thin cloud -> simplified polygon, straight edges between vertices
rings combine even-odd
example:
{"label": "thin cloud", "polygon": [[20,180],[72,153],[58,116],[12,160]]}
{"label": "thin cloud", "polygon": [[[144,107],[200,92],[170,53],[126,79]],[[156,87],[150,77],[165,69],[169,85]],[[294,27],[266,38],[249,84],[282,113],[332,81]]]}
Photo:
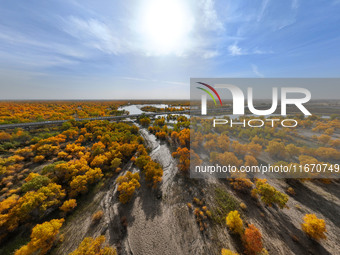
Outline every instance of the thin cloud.
{"label": "thin cloud", "polygon": [[[138,31],[140,31],[139,24],[133,25],[133,29],[127,29],[119,31],[100,19],[100,17],[88,19],[80,18],[76,16],[70,16],[64,20],[64,31],[71,36],[90,49],[95,49],[109,55],[136,54],[148,57],[151,57],[163,55],[163,53],[158,51],[150,50],[150,45],[143,42],[143,38],[139,38]],[[217,50],[209,50],[222,42],[215,34],[224,31],[223,23],[218,16],[215,6],[215,1],[211,0],[200,0],[198,7],[198,12],[192,13],[195,26],[192,32],[185,36],[180,49],[176,50],[170,54],[182,58],[186,58],[192,56],[199,56],[205,59],[213,58],[221,54]],[[205,33],[215,33],[214,36],[207,37]]]}
{"label": "thin cloud", "polygon": [[299,4],[298,0],[292,0],[292,4],[291,5],[292,9],[298,9],[299,5]]}
{"label": "thin cloud", "polygon": [[219,19],[216,11],[214,6],[215,4],[216,3],[212,0],[202,0],[199,2],[203,12],[203,16],[200,18],[202,18],[204,27],[209,29],[210,30],[223,31],[224,29],[223,24]]}
{"label": "thin cloud", "polygon": [[271,50],[268,50],[270,51],[256,49],[251,52],[256,55],[268,54],[272,54],[275,52]]}
{"label": "thin cloud", "polygon": [[251,65],[253,73],[258,77],[262,77],[260,78],[266,77],[257,69],[259,68],[255,65],[253,64]]}
{"label": "thin cloud", "polygon": [[126,49],[120,39],[113,34],[111,29],[106,25],[102,22],[98,20],[93,18],[86,20],[71,16],[66,20],[64,30],[69,34],[75,38],[79,39],[79,41],[84,42],[85,45],[92,48],[97,49],[107,54],[112,54],[117,55],[126,51]]}
{"label": "thin cloud", "polygon": [[228,48],[229,52],[231,56],[237,56],[244,55],[245,53],[240,47],[235,44],[234,45],[230,45]]}
{"label": "thin cloud", "polygon": [[210,50],[203,52],[203,53],[202,57],[206,59],[208,59],[216,57],[220,55],[221,54],[217,51],[209,51]]}
{"label": "thin cloud", "polygon": [[235,44],[228,46],[228,50],[231,56],[251,55],[257,55],[268,54],[272,54],[275,52],[271,51],[261,50],[256,48],[254,49],[244,49],[240,47],[236,44]]}
{"label": "thin cloud", "polygon": [[263,0],[262,3],[259,15],[258,14],[257,20],[258,22],[262,20],[263,17],[267,7],[269,3],[269,0]]}

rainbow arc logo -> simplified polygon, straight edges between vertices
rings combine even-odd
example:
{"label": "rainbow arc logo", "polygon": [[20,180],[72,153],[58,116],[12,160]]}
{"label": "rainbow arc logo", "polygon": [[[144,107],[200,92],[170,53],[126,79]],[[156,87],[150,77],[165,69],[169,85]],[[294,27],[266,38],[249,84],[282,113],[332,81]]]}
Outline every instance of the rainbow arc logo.
{"label": "rainbow arc logo", "polygon": [[[217,97],[219,101],[221,106],[222,106],[222,102],[220,97],[216,90],[211,86],[208,84],[201,82],[197,82],[197,83],[202,85],[210,89]],[[212,93],[208,90],[204,88],[198,87],[196,88],[199,89],[205,92],[211,97],[215,104],[216,106],[217,104],[217,103]]]}

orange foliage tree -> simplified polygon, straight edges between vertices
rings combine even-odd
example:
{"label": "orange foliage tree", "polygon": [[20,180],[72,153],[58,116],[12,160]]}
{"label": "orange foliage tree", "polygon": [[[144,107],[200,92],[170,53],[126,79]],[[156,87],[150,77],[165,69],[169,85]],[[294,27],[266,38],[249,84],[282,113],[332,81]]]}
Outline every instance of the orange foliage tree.
{"label": "orange foliage tree", "polygon": [[236,190],[242,191],[246,191],[251,189],[253,185],[253,182],[248,178],[247,177],[245,173],[240,173],[236,172],[238,173],[233,173],[231,174],[231,178],[228,178],[228,182],[229,181],[231,186]]}
{"label": "orange foliage tree", "polygon": [[180,170],[184,172],[188,172],[190,167],[190,159],[194,160],[193,161],[192,163],[195,165],[200,165],[202,161],[201,160],[197,154],[192,150],[187,149],[189,148],[183,147],[185,148],[178,147],[175,153],[174,151],[172,154],[173,157],[179,158],[179,162],[178,166]]}
{"label": "orange foliage tree", "polygon": [[252,224],[251,224],[245,229],[244,233],[243,237],[242,237],[247,254],[251,255],[253,254],[255,255],[262,251],[263,246],[262,241],[262,235],[258,229]]}

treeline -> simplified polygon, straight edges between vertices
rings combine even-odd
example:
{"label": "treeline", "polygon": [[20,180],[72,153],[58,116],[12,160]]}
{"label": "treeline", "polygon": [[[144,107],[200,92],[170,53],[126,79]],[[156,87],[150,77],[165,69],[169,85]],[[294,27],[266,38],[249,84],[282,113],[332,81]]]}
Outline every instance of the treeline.
{"label": "treeline", "polygon": [[127,102],[121,101],[52,101],[30,102],[0,102],[0,124],[6,124],[28,122],[36,122],[50,120],[61,120],[77,118],[99,117],[113,115],[120,115],[124,113],[124,111],[119,111],[117,108]]}

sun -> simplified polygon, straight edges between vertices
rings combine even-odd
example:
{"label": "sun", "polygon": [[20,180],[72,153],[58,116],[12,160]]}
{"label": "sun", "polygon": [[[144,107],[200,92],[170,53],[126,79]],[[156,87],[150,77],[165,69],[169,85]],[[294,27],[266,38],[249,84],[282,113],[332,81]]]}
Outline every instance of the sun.
{"label": "sun", "polygon": [[162,54],[177,53],[183,50],[186,45],[187,38],[192,28],[192,20],[191,15],[183,1],[177,0],[152,0],[146,2],[142,11],[142,15],[140,27],[141,27],[141,32],[148,49],[155,53]]}

